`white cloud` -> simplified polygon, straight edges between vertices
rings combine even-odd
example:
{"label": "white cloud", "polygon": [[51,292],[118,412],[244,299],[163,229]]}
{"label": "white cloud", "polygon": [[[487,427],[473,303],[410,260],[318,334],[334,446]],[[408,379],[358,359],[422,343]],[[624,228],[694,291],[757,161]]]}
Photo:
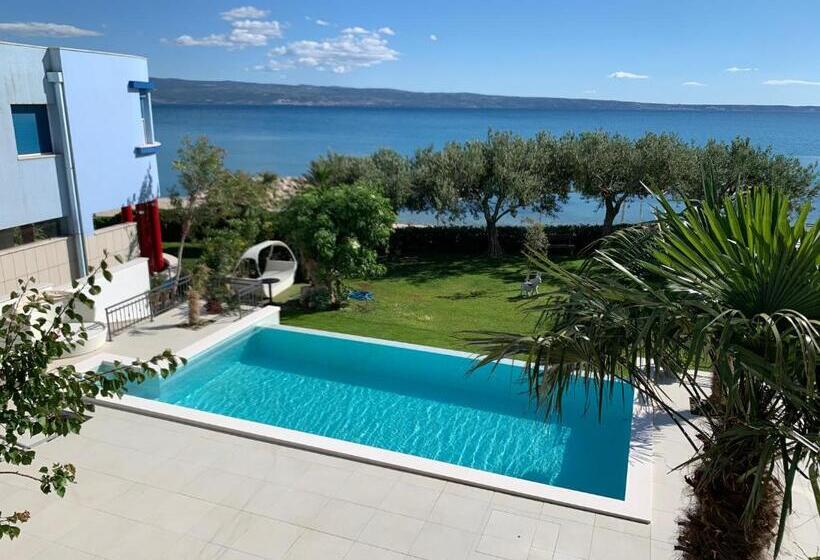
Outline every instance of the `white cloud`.
{"label": "white cloud", "polygon": [[725,69],[725,72],[734,73],[740,73],[756,71],[758,70],[758,68],[748,67],[743,67],[733,66]]}
{"label": "white cloud", "polygon": [[779,80],[767,80],[763,82],[762,81],[763,85],[772,85],[776,86],[791,85],[820,86],[820,81],[814,81],[795,79],[781,79]]}
{"label": "white cloud", "polygon": [[390,27],[386,26],[378,29],[378,33],[385,35],[391,36],[395,36],[395,31]]}
{"label": "white cloud", "polygon": [[212,34],[207,36],[196,38],[189,35],[181,35],[175,39],[175,44],[182,46],[206,46],[229,47],[234,45],[228,40],[224,34]]}
{"label": "white cloud", "polygon": [[616,71],[608,75],[609,78],[622,79],[647,79],[650,77],[647,75],[638,74],[624,71]]}
{"label": "white cloud", "polygon": [[[230,20],[232,29],[229,33],[215,33],[202,37],[195,38],[190,35],[182,35],[176,38],[175,43],[181,46],[197,46],[220,47],[239,49],[247,47],[256,47],[267,46],[269,38],[282,38],[282,26],[277,20],[266,20],[256,19],[259,14],[265,15],[268,13],[249,6],[222,13],[223,19]],[[238,13],[250,13],[250,17],[243,19],[237,19]],[[230,13],[230,17],[225,16]]]}
{"label": "white cloud", "polygon": [[98,36],[102,34],[92,30],[80,28],[72,25],[52,23],[36,22],[9,22],[7,23],[0,23],[0,33],[4,32],[15,35],[26,36],[70,37],[81,37]]}
{"label": "white cloud", "polygon": [[435,34],[430,34],[429,37],[430,40],[436,42],[434,41],[438,41],[438,36]]}
{"label": "white cloud", "polygon": [[269,12],[252,6],[242,6],[223,12],[220,14],[223,20],[230,21],[241,19],[260,19],[266,17]]}
{"label": "white cloud", "polygon": [[687,81],[682,83],[683,86],[692,87],[705,87],[708,85],[707,84],[697,81]]}
{"label": "white cloud", "polygon": [[265,69],[277,71],[298,66],[314,68],[319,71],[331,71],[335,73],[346,73],[358,68],[373,66],[385,62],[397,60],[399,53],[390,47],[386,38],[379,32],[370,31],[360,27],[353,27],[343,30],[339,36],[318,41],[312,40],[293,41],[284,46],[280,46],[270,50],[268,54],[269,59]]}
{"label": "white cloud", "polygon": [[321,19],[317,19],[313,21],[316,25],[323,26],[325,27],[330,25],[330,22]]}
{"label": "white cloud", "polygon": [[583,90],[582,94],[589,95],[597,94],[597,90],[593,89]]}

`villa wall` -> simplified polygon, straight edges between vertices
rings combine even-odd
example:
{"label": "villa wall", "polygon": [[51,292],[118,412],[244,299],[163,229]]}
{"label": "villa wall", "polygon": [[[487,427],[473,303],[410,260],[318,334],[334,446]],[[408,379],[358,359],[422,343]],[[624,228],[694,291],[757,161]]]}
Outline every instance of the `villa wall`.
{"label": "villa wall", "polygon": [[[35,278],[37,284],[68,287],[75,275],[71,264],[74,260],[74,250],[70,237],[56,237],[49,239],[14,247],[0,251],[0,301],[18,287],[17,279]],[[115,257],[119,256],[124,261],[132,261],[139,256],[136,223],[125,223],[98,230],[95,235],[86,237],[86,247],[90,266],[97,267],[101,262],[104,249],[109,252],[109,264],[112,268],[119,264]],[[149,276],[146,269],[145,275],[147,284]]]}
{"label": "villa wall", "polygon": [[92,52],[61,48],[52,50],[53,68],[63,71],[67,112],[70,117],[70,126],[76,176],[82,213],[83,230],[88,234],[93,230],[93,212],[118,208],[131,201],[148,201],[160,193],[156,154],[138,155],[135,149],[146,144],[141,115],[139,93],[128,88],[129,81],[148,81],[148,66],[145,58],[135,56]]}
{"label": "villa wall", "polygon": [[50,115],[57,113],[53,94],[45,80],[47,48],[0,43],[0,128],[0,206],[0,229],[4,229],[59,218],[68,214],[68,208],[65,187],[59,129],[54,118],[50,118],[51,137],[54,154],[18,155],[11,111],[11,104],[46,104]]}
{"label": "villa wall", "polygon": [[3,300],[8,293],[18,288],[17,279],[27,279],[34,276],[37,284],[68,285],[71,281],[72,271],[70,263],[73,259],[73,249],[69,237],[57,237],[6,249],[0,252],[0,300]]}
{"label": "villa wall", "polygon": [[131,260],[139,256],[139,248],[136,222],[115,225],[97,230],[94,235],[86,238],[86,244],[88,263],[90,267],[98,267],[104,255],[104,251],[108,252],[108,264],[112,266],[118,263],[117,256],[124,262]]}

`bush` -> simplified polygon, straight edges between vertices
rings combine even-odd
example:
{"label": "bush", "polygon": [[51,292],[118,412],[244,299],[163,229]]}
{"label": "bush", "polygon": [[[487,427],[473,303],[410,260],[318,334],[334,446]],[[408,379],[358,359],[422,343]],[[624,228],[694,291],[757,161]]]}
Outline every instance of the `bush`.
{"label": "bush", "polygon": [[[483,227],[469,226],[411,226],[396,229],[390,238],[389,255],[395,257],[443,255],[486,255],[486,233]],[[544,228],[550,247],[550,254],[579,254],[589,245],[604,236],[602,225],[549,225]],[[509,254],[520,253],[525,245],[527,228],[523,226],[500,226],[498,230],[500,242],[504,251]]]}

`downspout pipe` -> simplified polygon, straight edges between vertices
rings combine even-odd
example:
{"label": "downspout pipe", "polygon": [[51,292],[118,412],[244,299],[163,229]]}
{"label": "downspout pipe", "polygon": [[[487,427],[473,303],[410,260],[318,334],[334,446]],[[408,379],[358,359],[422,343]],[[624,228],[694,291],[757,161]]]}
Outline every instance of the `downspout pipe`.
{"label": "downspout pipe", "polygon": [[73,149],[67,115],[62,72],[46,72],[47,81],[53,85],[60,125],[61,140],[63,148],[63,162],[68,192],[72,223],[74,232],[73,239],[77,256],[77,262],[79,277],[88,275],[88,266],[84,227],[80,208],[79,195],[73,158]]}

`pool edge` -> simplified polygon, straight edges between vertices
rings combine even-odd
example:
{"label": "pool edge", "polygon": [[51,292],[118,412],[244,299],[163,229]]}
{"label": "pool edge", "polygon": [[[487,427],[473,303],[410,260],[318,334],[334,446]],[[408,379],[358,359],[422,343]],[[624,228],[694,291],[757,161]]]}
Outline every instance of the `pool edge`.
{"label": "pool edge", "polygon": [[[129,395],[120,397],[92,399],[95,404],[239,436],[405,471],[537,500],[643,523],[650,523],[652,509],[653,444],[653,421],[651,408],[639,403],[637,396],[633,408],[625,496],[624,501],[525,480],[444,462],[355,443],[160,402]],[[474,358],[477,354],[366,337],[278,325],[279,308],[266,307],[180,350],[176,355],[190,358],[249,328],[266,327],[432,352]],[[100,353],[78,364],[78,369],[94,369],[103,363],[115,361],[130,362],[130,357]],[[517,364],[513,359],[504,363]]]}

